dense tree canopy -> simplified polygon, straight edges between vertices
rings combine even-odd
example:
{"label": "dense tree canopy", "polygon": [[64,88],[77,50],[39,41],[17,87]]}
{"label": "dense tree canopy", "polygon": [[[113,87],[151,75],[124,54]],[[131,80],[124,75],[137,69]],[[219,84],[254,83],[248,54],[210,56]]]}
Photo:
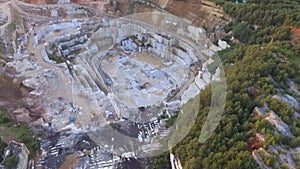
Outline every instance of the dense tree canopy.
{"label": "dense tree canopy", "polygon": [[[224,8],[224,11],[233,17],[233,21],[225,27],[225,32],[231,32],[234,37],[239,40],[239,43],[231,43],[232,47],[223,51],[219,52],[222,61],[225,68],[227,87],[226,105],[224,114],[214,134],[203,144],[198,144],[198,137],[205,120],[209,107],[209,102],[202,100],[209,100],[210,91],[209,87],[202,91],[199,111],[197,121],[186,138],[171,150],[179,157],[184,167],[188,169],[199,168],[259,168],[249,152],[248,140],[258,132],[264,134],[268,140],[262,146],[266,148],[271,144],[285,144],[294,147],[300,145],[300,123],[292,120],[292,112],[290,106],[275,99],[270,96],[280,93],[294,94],[289,91],[290,86],[288,81],[292,80],[298,84],[298,89],[300,89],[300,58],[299,47],[291,43],[290,36],[290,26],[292,26],[300,28],[300,1],[296,0],[249,0],[245,3],[240,3],[236,6],[235,1],[213,0]],[[253,110],[255,106],[261,106],[265,103],[269,103],[271,109],[276,112],[281,119],[292,127],[292,132],[297,138],[292,141],[288,138],[284,137],[279,134],[274,134],[272,125],[265,120],[254,117]],[[259,92],[259,96],[252,96],[246,91],[252,86]],[[275,157],[271,156],[265,159],[266,164],[275,167],[273,163]]]}

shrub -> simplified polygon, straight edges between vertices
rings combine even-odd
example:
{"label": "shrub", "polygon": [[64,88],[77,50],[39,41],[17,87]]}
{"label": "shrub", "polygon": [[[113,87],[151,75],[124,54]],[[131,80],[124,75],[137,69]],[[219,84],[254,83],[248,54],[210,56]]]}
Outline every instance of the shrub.
{"label": "shrub", "polygon": [[5,168],[9,169],[17,167],[17,166],[19,159],[17,156],[13,155],[8,157],[7,157],[4,162],[4,164]]}

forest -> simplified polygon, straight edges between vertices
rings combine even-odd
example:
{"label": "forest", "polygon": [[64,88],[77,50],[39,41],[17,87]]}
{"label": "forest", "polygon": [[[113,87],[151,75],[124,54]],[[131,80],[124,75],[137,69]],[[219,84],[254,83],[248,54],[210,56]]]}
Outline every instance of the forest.
{"label": "forest", "polygon": [[[300,145],[300,123],[298,119],[293,119],[291,106],[271,97],[276,94],[289,94],[294,96],[290,89],[290,85],[289,80],[294,82],[300,90],[300,41],[291,33],[291,28],[300,28],[300,1],[296,0],[249,0],[236,4],[234,0],[230,1],[220,0],[211,0],[223,7],[226,13],[233,17],[233,21],[223,28],[227,34],[222,38],[231,44],[231,47],[218,53],[222,61],[225,70],[227,87],[225,111],[217,128],[212,136],[203,144],[198,143],[198,138],[206,117],[210,104],[210,98],[211,92],[209,86],[201,92],[200,107],[196,122],[186,137],[176,146],[171,150],[180,160],[183,167],[187,169],[218,168],[225,168],[229,169],[233,168],[252,169],[259,167],[251,155],[251,151],[249,147],[249,139],[255,136],[256,133],[261,133],[267,138],[262,147],[267,150],[270,145],[278,144],[289,148],[293,148]],[[264,103],[268,104],[270,109],[274,111],[280,118],[291,127],[291,131],[296,138],[294,139],[284,136],[279,133],[274,134],[274,127],[267,121],[261,118],[255,117],[253,110],[256,106],[261,107]],[[153,168],[170,168],[170,163],[168,158],[168,152],[156,157]],[[264,159],[265,164],[274,168],[286,168],[285,163],[278,167],[278,163],[274,163],[275,156],[269,156]],[[256,92],[253,94],[249,93],[249,88],[254,88]],[[296,159],[297,163],[297,168],[300,168],[300,161]],[[233,36],[236,40],[234,41],[230,40]]]}

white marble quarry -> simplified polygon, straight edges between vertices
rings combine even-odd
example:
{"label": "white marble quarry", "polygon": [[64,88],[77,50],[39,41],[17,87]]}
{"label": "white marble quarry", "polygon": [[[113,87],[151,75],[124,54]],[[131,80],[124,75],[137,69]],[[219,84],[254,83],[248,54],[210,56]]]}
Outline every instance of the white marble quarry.
{"label": "white marble quarry", "polygon": [[[72,81],[72,98],[67,98],[78,104],[82,109],[82,116],[78,118],[83,118],[94,126],[107,122],[107,119],[102,119],[102,115],[107,111],[112,112],[112,116],[121,117],[139,117],[135,115],[141,107],[149,108],[152,106],[161,106],[161,103],[175,95],[175,91],[180,92],[174,99],[179,101],[181,105],[188,102],[188,100],[196,96],[204,87],[210,83],[212,77],[206,69],[206,64],[202,67],[201,71],[192,72],[192,65],[199,62],[205,62],[207,57],[204,50],[195,49],[199,44],[195,45],[203,35],[203,29],[188,26],[187,30],[178,30],[179,33],[187,38],[179,38],[163,31],[159,31],[142,23],[124,19],[113,20],[108,19],[97,22],[101,25],[89,38],[87,35],[88,30],[82,28],[98,23],[91,21],[82,21],[74,20],[50,25],[46,26],[35,34],[35,45],[41,45],[40,42],[47,41],[40,49],[40,53],[44,61],[50,64],[55,64],[55,62],[49,59],[49,55],[68,60],[74,59],[70,62],[68,61],[68,66],[72,68],[70,74]],[[157,116],[157,112],[153,112],[153,116]]]}
{"label": "white marble quarry", "polygon": [[[31,38],[35,39],[30,57],[34,58],[38,64],[35,73],[30,75],[28,79],[23,81],[24,85],[33,89],[31,95],[48,98],[42,101],[45,106],[45,114],[40,122],[53,131],[60,131],[71,130],[75,132],[101,130],[113,124],[125,121],[132,121],[137,123],[137,133],[134,137],[138,143],[145,144],[138,148],[143,152],[149,152],[162,149],[162,144],[155,138],[167,136],[172,131],[163,127],[164,123],[157,120],[160,115],[165,110],[170,117],[192,98],[196,96],[210,83],[213,76],[206,69],[207,54],[214,53],[200,44],[208,42],[202,38],[203,34],[202,29],[189,27],[190,30],[185,30],[172,32],[154,27],[135,20],[125,19],[105,19],[93,21],[83,20],[69,20],[50,23],[33,30]],[[113,159],[95,159],[97,155],[92,153],[93,157],[83,163],[90,168],[109,167],[113,164]],[[48,149],[48,156],[59,156],[58,149],[53,147],[53,151]],[[28,72],[27,66],[19,68]],[[67,139],[58,145],[64,144],[69,140]],[[23,64],[30,65],[27,59]],[[63,60],[60,64],[55,62]],[[73,105],[77,106],[76,112]],[[121,141],[114,137],[115,141]],[[45,164],[41,160],[40,165]],[[61,145],[67,148],[68,145]]]}
{"label": "white marble quarry", "polygon": [[72,2],[69,0],[58,0],[58,2],[56,3],[61,4],[66,4]]}
{"label": "white marble quarry", "polygon": [[[75,20],[72,21],[59,23],[57,24],[48,25],[44,27],[42,27],[44,28],[39,30],[41,31],[36,32],[35,36],[35,40],[34,45],[37,46],[40,42],[40,40],[48,37],[52,35],[55,31],[59,31],[68,30],[68,29],[73,31],[80,27],[83,24]],[[65,36],[61,36],[61,38],[65,38]]]}

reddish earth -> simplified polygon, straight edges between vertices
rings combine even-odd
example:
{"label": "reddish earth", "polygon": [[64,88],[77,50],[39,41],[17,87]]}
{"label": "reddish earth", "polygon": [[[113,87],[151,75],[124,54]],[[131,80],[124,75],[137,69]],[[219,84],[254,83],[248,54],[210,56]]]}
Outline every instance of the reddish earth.
{"label": "reddish earth", "polygon": [[248,143],[248,150],[252,152],[253,151],[260,148],[261,146],[262,148],[262,145],[259,138],[256,136],[254,137],[249,138]]}
{"label": "reddish earth", "polygon": [[224,25],[231,19],[228,15],[224,13],[222,7],[218,6],[211,2],[206,1],[192,0],[182,1],[174,0],[170,0],[167,5],[166,9],[172,13],[180,17],[185,18],[189,20],[194,24],[198,26],[203,26],[210,30],[214,29],[217,25]]}
{"label": "reddish earth", "polygon": [[[190,21],[197,26],[205,27],[209,30],[213,30],[218,24],[222,26],[226,24],[231,19],[228,15],[224,13],[222,8],[211,2],[204,0],[188,0],[184,1],[180,0],[148,0],[153,3],[163,8],[173,14],[177,16],[181,17]],[[124,15],[129,14],[133,12],[150,12],[154,10],[150,8],[143,4],[135,6],[134,0],[120,0],[116,1],[102,0],[69,0],[73,3],[84,5],[107,12],[111,14],[118,15]],[[27,3],[36,4],[56,4],[59,0],[23,0]]]}
{"label": "reddish earth", "polygon": [[64,163],[58,168],[60,169],[71,169],[76,168],[77,165],[79,161],[79,154],[75,153],[76,154],[73,154],[66,156]]}
{"label": "reddish earth", "polygon": [[290,26],[291,38],[292,43],[295,44],[300,44],[300,28],[295,28],[297,27]]}
{"label": "reddish earth", "polygon": [[300,37],[300,28],[295,28],[297,27],[290,26],[290,29],[291,33],[295,35]]}
{"label": "reddish earth", "polygon": [[[213,3],[208,1],[192,0],[188,0],[184,1],[180,0],[150,0],[152,3],[157,5],[169,12],[173,14],[189,21],[193,24],[197,26],[200,26],[205,27],[209,30],[212,30],[218,25],[222,26],[226,24],[230,19],[231,21],[231,17],[224,13],[223,9],[219,6]],[[137,6],[139,7],[135,8],[135,12],[147,12],[154,11],[156,10],[152,8],[152,9],[144,5],[139,5]]]}
{"label": "reddish earth", "polygon": [[33,4],[37,4],[41,5],[46,4],[55,4],[59,1],[57,0],[25,0],[24,2]]}
{"label": "reddish earth", "polygon": [[6,104],[11,101],[11,105],[15,105],[19,104],[21,99],[26,95],[28,91],[24,90],[24,88],[21,88],[21,83],[13,80],[13,79],[6,76],[2,73],[0,73],[0,103],[5,104]]}
{"label": "reddish earth", "polygon": [[[21,84],[21,80],[18,80],[18,81],[6,76],[2,73],[0,73],[0,106],[2,106],[8,109],[8,111],[15,121],[23,123],[24,121],[25,123],[39,119],[42,115],[44,113],[43,108],[38,102],[35,102],[33,98],[29,98],[28,94],[32,90],[30,89],[25,87]],[[25,99],[31,99],[31,101],[30,106],[26,103]]]}
{"label": "reddish earth", "polygon": [[141,6],[139,6],[136,8],[136,12],[138,13],[149,12],[153,12],[157,11],[157,10],[153,8],[149,8]]}

